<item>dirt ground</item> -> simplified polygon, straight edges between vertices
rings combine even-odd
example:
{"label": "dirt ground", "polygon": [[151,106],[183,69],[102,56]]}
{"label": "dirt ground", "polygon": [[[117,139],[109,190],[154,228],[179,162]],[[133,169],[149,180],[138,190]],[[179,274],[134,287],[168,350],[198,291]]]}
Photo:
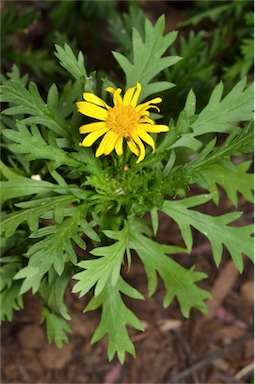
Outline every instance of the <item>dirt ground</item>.
{"label": "dirt ground", "polygon": [[[209,312],[206,317],[194,309],[189,319],[183,319],[177,303],[173,302],[168,309],[163,309],[162,302],[165,287],[160,283],[156,294],[149,298],[146,292],[147,283],[143,268],[139,261],[134,258],[131,270],[125,278],[148,298],[143,302],[128,299],[127,304],[143,322],[145,329],[143,333],[130,329],[137,354],[136,359],[128,355],[123,367],[116,358],[110,364],[107,359],[107,338],[94,345],[89,344],[100,317],[100,311],[83,314],[83,309],[88,299],[79,299],[68,292],[66,301],[72,317],[71,326],[73,333],[70,337],[70,343],[61,349],[47,343],[44,325],[39,325],[40,309],[37,300],[28,294],[25,299],[25,310],[16,313],[12,323],[5,323],[2,327],[2,383],[188,383],[252,383],[253,365],[253,286],[253,266],[246,258],[244,274],[239,275],[228,255],[224,255],[220,269],[216,268],[212,258],[210,245],[202,235],[195,233],[195,246],[190,256],[178,255],[180,262],[186,267],[196,264],[198,270],[206,272],[210,277],[201,283],[204,288],[210,290],[214,298],[208,302]],[[177,227],[162,216],[157,240],[167,243],[181,244],[181,238]],[[252,222],[252,207],[241,200],[239,209],[244,209],[245,213],[241,226]],[[208,213],[215,214],[215,205],[209,204],[206,209]],[[224,211],[233,210],[226,199]]]}

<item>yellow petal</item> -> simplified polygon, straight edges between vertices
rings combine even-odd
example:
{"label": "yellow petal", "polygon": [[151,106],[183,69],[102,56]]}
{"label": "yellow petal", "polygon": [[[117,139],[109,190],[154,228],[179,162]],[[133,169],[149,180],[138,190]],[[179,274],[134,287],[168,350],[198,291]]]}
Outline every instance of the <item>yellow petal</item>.
{"label": "yellow petal", "polygon": [[138,159],[136,162],[137,163],[139,163],[144,159],[145,155],[145,148],[142,142],[139,137],[135,134],[133,133],[131,136],[135,143],[138,145],[140,152]]}
{"label": "yellow petal", "polygon": [[106,128],[106,123],[102,121],[98,122],[96,122],[83,125],[79,128],[79,132],[82,134],[89,133],[97,130],[102,128]]}
{"label": "yellow petal", "polygon": [[123,136],[119,136],[116,141],[115,146],[115,150],[118,156],[121,156],[123,153]]}
{"label": "yellow petal", "polygon": [[136,145],[131,137],[129,137],[127,141],[128,146],[133,153],[137,156],[139,156],[139,151]]}
{"label": "yellow petal", "polygon": [[163,125],[149,124],[143,123],[145,124],[138,124],[138,128],[142,129],[144,131],[154,133],[166,132],[170,129],[169,128],[167,125]]}
{"label": "yellow petal", "polygon": [[110,153],[111,153],[115,146],[116,140],[118,139],[118,135],[114,132],[113,131],[109,131],[104,137],[101,142],[96,152],[96,157],[98,157],[102,155],[102,154],[107,155]]}
{"label": "yellow petal", "polygon": [[123,105],[123,101],[121,96],[120,95],[122,91],[119,87],[114,93],[113,95],[113,99],[114,105]]}
{"label": "yellow petal", "polygon": [[148,103],[144,103],[139,105],[134,109],[143,116],[143,115],[147,115],[148,117],[148,112],[147,110],[151,108],[153,108],[157,110],[159,113],[160,111],[160,110],[157,106],[153,105],[150,105],[149,101]]}
{"label": "yellow petal", "polygon": [[141,119],[140,117],[139,124],[146,123],[153,124],[154,126],[155,122],[147,116],[143,116]]}
{"label": "yellow petal", "polygon": [[85,101],[104,107],[108,109],[110,108],[105,101],[100,98],[94,94],[92,93],[85,93],[87,92],[83,93],[83,97]]}
{"label": "yellow petal", "polygon": [[106,109],[104,109],[101,107],[88,102],[82,101],[76,103],[78,109],[78,113],[79,112],[89,117],[95,118],[101,120],[106,120],[108,116],[108,113]]}
{"label": "yellow petal", "polygon": [[124,96],[123,99],[123,105],[126,106],[131,105],[131,101],[133,97],[134,93],[136,89],[136,86],[135,86],[131,88],[130,88],[126,91]]}
{"label": "yellow petal", "polygon": [[102,128],[88,134],[85,139],[84,139],[80,145],[83,146],[88,147],[92,145],[97,139],[109,130],[108,128]]}
{"label": "yellow petal", "polygon": [[152,147],[154,153],[155,149],[155,145],[154,141],[150,135],[146,132],[143,130],[138,128],[136,131],[136,134],[145,142]]}
{"label": "yellow petal", "polygon": [[131,105],[135,108],[138,102],[139,96],[140,98],[141,90],[142,88],[140,83],[137,83],[136,87],[136,91],[134,95],[130,104]]}
{"label": "yellow petal", "polygon": [[108,87],[104,89],[106,90],[106,91],[111,93],[114,94],[114,92],[117,90],[112,87]]}

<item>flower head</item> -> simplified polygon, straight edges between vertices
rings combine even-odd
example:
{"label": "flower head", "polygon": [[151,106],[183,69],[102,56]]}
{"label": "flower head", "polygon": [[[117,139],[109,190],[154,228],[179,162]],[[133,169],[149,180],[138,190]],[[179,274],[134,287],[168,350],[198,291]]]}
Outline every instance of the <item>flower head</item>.
{"label": "flower head", "polygon": [[145,156],[145,148],[143,142],[149,144],[155,152],[155,144],[148,132],[158,133],[165,132],[169,130],[168,126],[164,125],[156,125],[154,121],[148,116],[150,116],[149,108],[155,108],[159,113],[159,108],[153,104],[161,103],[162,99],[158,97],[144,103],[138,105],[138,101],[141,91],[141,84],[137,82],[136,86],[129,88],[122,98],[121,94],[122,90],[120,88],[116,89],[109,87],[105,90],[113,94],[113,107],[111,107],[105,102],[97,96],[91,93],[83,93],[83,97],[85,101],[81,101],[76,103],[79,112],[87,116],[100,120],[100,121],[90,123],[81,126],[79,130],[81,134],[88,134],[79,145],[89,147],[100,137],[104,135],[96,151],[96,157],[110,154],[114,149],[119,156],[123,154],[123,142],[124,138],[130,150],[138,157],[137,163],[141,162]]}

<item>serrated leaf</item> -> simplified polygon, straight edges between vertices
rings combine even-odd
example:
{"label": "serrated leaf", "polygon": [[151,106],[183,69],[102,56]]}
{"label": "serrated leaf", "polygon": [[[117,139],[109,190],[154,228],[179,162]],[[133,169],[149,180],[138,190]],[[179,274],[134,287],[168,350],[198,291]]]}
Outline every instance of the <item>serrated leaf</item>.
{"label": "serrated leaf", "polygon": [[44,231],[45,228],[40,229],[30,237],[36,238],[46,236],[43,240],[37,242],[29,248],[28,255],[30,258],[29,265],[39,267],[41,274],[45,274],[51,267],[53,265],[58,275],[62,275],[66,261],[69,260],[75,264],[77,260],[77,257],[72,245],[71,240],[77,232],[78,228],[77,217],[76,216],[65,219],[61,224],[50,226]]}
{"label": "serrated leaf", "polygon": [[0,305],[1,309],[0,314],[0,318],[1,322],[7,320],[7,321],[11,321],[13,316],[13,310],[19,310],[23,308],[23,300],[21,295],[20,294],[20,288],[21,284],[20,282],[16,282],[14,281],[12,285],[9,287],[0,292]]}
{"label": "serrated leaf", "polygon": [[127,224],[122,231],[118,232],[118,241],[110,246],[98,247],[92,250],[91,254],[101,258],[90,260],[86,260],[79,263],[78,266],[83,269],[83,271],[76,273],[73,278],[78,281],[73,288],[74,293],[80,292],[80,296],[85,295],[91,288],[95,286],[95,296],[100,294],[109,280],[113,286],[117,283],[120,273],[121,265],[123,261],[124,255],[128,247],[129,231],[129,225]]}
{"label": "serrated leaf", "polygon": [[59,60],[61,65],[80,83],[84,85],[87,74],[84,65],[84,58],[82,52],[80,51],[78,55],[78,58],[76,58],[72,50],[66,42],[63,49],[60,45],[55,45],[56,50],[55,54],[56,56]]}
{"label": "serrated leaf", "polygon": [[8,289],[12,286],[13,282],[13,278],[16,273],[21,267],[21,263],[16,261],[15,260],[12,256],[12,260],[9,264],[8,261],[6,264],[6,257],[4,257],[3,259],[2,257],[1,263],[3,263],[0,268],[0,291],[1,291],[6,288],[7,289]]}
{"label": "serrated leaf", "polygon": [[173,300],[176,297],[180,305],[181,310],[184,316],[188,317],[191,308],[196,308],[205,313],[208,311],[204,300],[211,296],[208,292],[202,289],[195,284],[196,282],[206,278],[206,274],[199,272],[195,272],[193,267],[188,270],[183,267],[164,254],[160,244],[134,231],[132,235],[131,247],[136,250],[144,265],[148,280],[148,285],[149,295],[151,295],[155,292],[157,285],[157,272],[165,283],[166,293],[163,303],[166,308]]}
{"label": "serrated leaf", "polygon": [[174,31],[163,36],[165,24],[164,16],[161,16],[158,20],[154,27],[148,19],[145,20],[145,38],[144,42],[138,31],[134,27],[132,40],[133,42],[133,61],[132,63],[123,55],[117,52],[113,52],[113,54],[123,70],[126,76],[126,88],[129,88],[133,86],[139,81],[142,85],[142,92],[139,100],[141,101],[149,95],[168,89],[174,86],[174,84],[167,82],[156,82],[150,83],[152,79],[164,69],[173,65],[178,62],[181,58],[176,56],[171,56],[161,57],[164,53],[174,41],[177,36],[177,32]]}
{"label": "serrated leaf", "polygon": [[197,157],[188,164],[188,167],[199,169],[205,166],[212,165],[216,163],[220,163],[234,155],[241,153],[252,153],[253,149],[254,134],[253,123],[249,123],[242,129],[237,127],[226,139],[220,146],[215,146],[216,139],[211,140],[198,155]]}
{"label": "serrated leaf", "polygon": [[0,162],[2,172],[4,176],[8,181],[0,181],[1,189],[1,204],[5,203],[4,202],[14,198],[32,195],[36,195],[45,194],[55,191],[61,193],[66,192],[63,187],[44,180],[35,180],[19,175],[6,166],[4,163]]}
{"label": "serrated leaf", "polygon": [[[169,144],[169,148],[178,147],[188,147],[194,151],[198,151],[201,148],[202,144],[200,140],[195,138],[204,134],[221,132],[224,133],[230,133],[237,128],[234,123],[236,123],[253,120],[253,84],[246,88],[246,78],[245,78],[238,82],[226,96],[222,98],[223,90],[223,82],[219,83],[212,92],[210,99],[206,107],[196,116],[190,116],[192,109],[192,103],[194,103],[194,95],[189,94],[185,107],[179,116],[177,124],[175,128],[176,132],[176,138],[174,142]],[[194,131],[190,133],[190,127]],[[170,131],[167,136],[171,135]]]}
{"label": "serrated leaf", "polygon": [[252,203],[254,198],[252,193],[254,186],[254,175],[247,172],[251,164],[250,160],[237,165],[234,169],[225,168],[222,166],[217,164],[201,168],[198,170],[207,184],[207,188],[210,192],[214,194],[214,202],[218,204],[219,198],[219,192],[216,184],[222,186],[225,190],[230,201],[236,206],[238,205],[238,198],[237,194],[238,192],[248,201]]}
{"label": "serrated leaf", "polygon": [[244,254],[253,260],[253,239],[251,235],[253,232],[253,226],[249,225],[240,227],[235,227],[227,225],[240,218],[241,213],[235,212],[219,216],[210,216],[188,208],[203,204],[211,198],[210,195],[198,195],[198,196],[176,201],[165,201],[161,209],[166,214],[174,220],[179,226],[184,241],[189,251],[191,251],[193,241],[192,237],[191,226],[195,228],[207,237],[211,244],[214,260],[217,266],[219,266],[222,257],[223,245],[227,248],[237,269],[241,272],[243,269],[243,265],[242,254]]}
{"label": "serrated leaf", "polygon": [[7,238],[13,235],[18,227],[22,222],[27,221],[29,227],[32,232],[37,231],[39,223],[39,218],[46,212],[53,209],[61,209],[61,217],[58,213],[58,217],[54,216],[55,220],[59,222],[63,221],[63,208],[78,199],[76,197],[68,195],[63,196],[51,197],[47,198],[37,199],[17,204],[16,206],[23,209],[19,211],[11,213],[2,218],[2,223],[0,231],[4,233]]}
{"label": "serrated leaf", "polygon": [[[61,137],[71,140],[72,136],[69,125],[57,108],[53,108],[55,104],[49,107],[43,100],[40,95],[36,84],[32,82],[29,83],[29,86],[27,90],[20,82],[14,80],[10,80],[7,85],[1,86],[1,101],[10,103],[12,106],[4,110],[2,113],[6,115],[12,115],[23,114],[31,116],[27,117],[23,120],[23,123],[31,125],[32,124],[41,124],[47,127]],[[52,100],[53,95],[49,96]],[[52,88],[51,93],[54,92]]]}
{"label": "serrated leaf", "polygon": [[[85,223],[82,227],[78,224],[85,221],[87,207],[79,206],[71,211],[66,219],[62,223],[40,228],[37,232],[33,233],[29,238],[39,238],[44,237],[43,239],[33,244],[28,250],[27,255],[29,258],[29,262],[27,266],[22,269],[15,275],[15,279],[25,279],[22,285],[22,292],[27,292],[31,287],[35,293],[39,288],[40,282],[45,274],[53,267],[58,275],[61,276],[64,272],[66,262],[70,262],[76,265],[77,259],[73,244],[77,239],[78,234],[82,235],[85,231]],[[92,226],[95,223],[86,223],[89,229],[88,234],[92,230]],[[85,242],[83,241],[81,245],[85,248]]]}
{"label": "serrated leaf", "polygon": [[233,122],[248,121],[253,118],[253,101],[254,99],[253,86],[246,87],[246,78],[244,78],[234,86],[232,90],[222,99],[223,89],[223,83],[219,83],[212,92],[210,99],[206,107],[201,111],[196,120],[191,126],[195,136],[201,135],[210,132],[229,132],[229,129],[233,128]]}
{"label": "serrated leaf", "polygon": [[71,333],[71,329],[67,323],[64,319],[48,309],[49,308],[43,307],[41,318],[41,322],[46,321],[46,325],[48,341],[51,343],[53,340],[57,347],[61,348],[63,344],[68,342],[68,340],[67,333]]}
{"label": "serrated leaf", "polygon": [[139,299],[143,298],[141,294],[128,284],[120,277],[114,287],[110,281],[108,281],[104,288],[98,296],[92,298],[84,311],[90,311],[102,306],[102,314],[100,322],[92,338],[92,343],[94,343],[101,339],[106,333],[108,337],[108,357],[111,362],[116,352],[121,363],[124,363],[125,355],[126,351],[135,357],[135,349],[133,344],[129,337],[126,327],[127,324],[139,330],[144,330],[139,320],[125,305],[121,297],[121,293],[134,298]]}
{"label": "serrated leaf", "polygon": [[14,277],[13,276],[14,280],[24,279],[24,280],[21,285],[19,293],[21,295],[26,292],[32,289],[32,293],[35,294],[38,290],[40,286],[41,281],[43,277],[43,273],[42,275],[39,267],[28,265],[17,272],[17,273]]}
{"label": "serrated leaf", "polygon": [[44,304],[54,312],[59,314],[67,320],[71,319],[66,306],[64,302],[64,297],[66,289],[71,277],[71,270],[70,266],[66,266],[64,272],[60,277],[53,268],[50,269],[47,275],[42,281],[39,290],[39,294],[42,299]]}

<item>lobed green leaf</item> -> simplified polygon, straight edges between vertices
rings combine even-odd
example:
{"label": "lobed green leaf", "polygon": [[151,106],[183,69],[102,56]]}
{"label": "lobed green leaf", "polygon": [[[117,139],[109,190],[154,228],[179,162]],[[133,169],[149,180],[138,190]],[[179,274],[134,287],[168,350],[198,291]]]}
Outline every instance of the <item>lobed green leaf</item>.
{"label": "lobed green leaf", "polygon": [[64,345],[63,344],[68,342],[68,340],[67,333],[71,333],[71,329],[67,323],[64,319],[53,312],[46,307],[43,307],[41,318],[41,322],[46,321],[46,325],[48,341],[50,342],[54,341],[56,345],[60,348]]}
{"label": "lobed green leaf", "polygon": [[87,76],[86,70],[84,64],[84,57],[81,51],[79,53],[77,59],[69,45],[66,42],[63,49],[60,45],[55,45],[56,50],[55,54],[56,56],[59,60],[61,65],[76,79],[79,83],[84,84]]}
{"label": "lobed green leaf", "polygon": [[194,271],[194,267],[188,270],[183,267],[164,254],[163,249],[168,252],[166,248],[161,248],[161,245],[150,239],[134,231],[132,234],[131,248],[135,249],[138,255],[143,262],[148,280],[148,285],[149,295],[152,295],[155,291],[157,287],[157,272],[165,283],[166,293],[163,303],[165,308],[172,302],[175,296],[179,303],[182,313],[185,317],[189,316],[190,309],[194,307],[205,313],[207,312],[207,307],[203,300],[211,297],[210,293],[195,285],[196,282],[206,278],[206,274]]}
{"label": "lobed green leaf", "polygon": [[170,88],[174,86],[172,83],[159,81],[150,83],[152,79],[164,69],[173,65],[178,62],[181,58],[177,56],[172,56],[161,57],[164,53],[174,41],[177,36],[177,32],[174,31],[163,36],[165,24],[164,16],[161,16],[154,27],[148,19],[145,20],[145,38],[144,42],[138,31],[134,27],[132,40],[133,42],[133,61],[132,63],[123,55],[117,52],[113,52],[114,57],[118,61],[126,76],[126,88],[129,88],[140,82],[142,86],[142,90],[140,100],[141,101],[150,95]]}
{"label": "lobed green leaf", "polygon": [[99,324],[92,338],[92,343],[94,343],[101,339],[106,333],[108,337],[108,355],[110,362],[116,353],[121,363],[124,363],[125,355],[126,351],[135,357],[135,349],[126,329],[126,325],[130,325],[135,328],[142,331],[143,329],[142,325],[139,320],[126,306],[121,297],[121,292],[128,296],[138,299],[143,299],[143,296],[120,277],[114,286],[112,284],[109,280],[98,296],[94,296],[84,310],[89,311],[94,310],[100,306],[102,306],[102,316]]}
{"label": "lobed green leaf", "polygon": [[217,266],[219,266],[222,257],[223,245],[227,248],[237,269],[242,273],[243,267],[243,263],[242,254],[244,254],[253,260],[253,239],[251,235],[253,232],[253,226],[249,225],[240,227],[229,226],[229,224],[238,219],[241,215],[241,213],[237,212],[230,213],[216,217],[211,216],[188,208],[202,204],[208,201],[212,197],[209,195],[198,195],[198,196],[176,201],[165,201],[161,209],[166,214],[174,220],[179,226],[184,241],[189,251],[191,251],[193,241],[192,237],[191,226],[195,228],[207,237],[211,244],[214,259]]}

